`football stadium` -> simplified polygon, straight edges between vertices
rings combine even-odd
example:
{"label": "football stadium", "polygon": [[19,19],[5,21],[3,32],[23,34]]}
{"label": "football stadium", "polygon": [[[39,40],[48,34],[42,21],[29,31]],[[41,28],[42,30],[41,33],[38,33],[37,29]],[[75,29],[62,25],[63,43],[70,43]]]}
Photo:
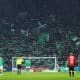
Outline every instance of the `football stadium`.
{"label": "football stadium", "polygon": [[0,0],[0,80],[80,80],[80,5],[79,0]]}

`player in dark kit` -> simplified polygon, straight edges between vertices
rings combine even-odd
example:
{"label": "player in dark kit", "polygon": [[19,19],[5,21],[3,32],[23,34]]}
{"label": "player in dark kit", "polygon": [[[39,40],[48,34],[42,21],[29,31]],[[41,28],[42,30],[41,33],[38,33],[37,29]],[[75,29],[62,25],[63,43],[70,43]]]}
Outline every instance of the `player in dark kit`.
{"label": "player in dark kit", "polygon": [[72,54],[74,53],[70,53],[70,54],[67,59],[69,70],[69,76],[72,77],[70,76],[74,77],[74,69],[76,62],[76,57]]}

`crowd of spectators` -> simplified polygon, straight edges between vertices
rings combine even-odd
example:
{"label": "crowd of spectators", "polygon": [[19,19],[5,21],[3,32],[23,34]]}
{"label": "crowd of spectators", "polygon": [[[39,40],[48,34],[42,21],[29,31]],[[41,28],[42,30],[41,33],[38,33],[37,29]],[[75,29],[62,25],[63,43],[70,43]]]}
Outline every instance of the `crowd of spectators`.
{"label": "crowd of spectators", "polygon": [[[75,14],[75,10],[72,9],[74,7],[70,7],[69,11],[68,12],[68,8],[66,11],[68,14],[65,14],[65,11],[64,12],[66,5],[63,9],[63,6],[59,8],[58,5],[61,6],[61,3],[60,5],[56,3],[56,7],[55,4],[52,8],[50,1],[49,2],[49,3],[45,1],[41,2],[42,1],[37,2],[37,0],[34,1],[34,3],[30,2],[33,0],[28,1],[28,2],[25,0],[24,1],[20,0],[20,1],[16,3],[16,14],[14,18],[10,16],[1,16],[0,21],[0,57],[1,55],[4,59],[6,64],[10,65],[12,58],[12,57],[21,56],[31,56],[44,57],[48,56],[49,57],[54,56],[59,57],[58,61],[62,61],[62,63],[64,62],[63,59],[65,60],[69,52],[73,52],[78,57],[79,54],[80,56],[80,31],[79,33],[80,28],[77,19],[77,13],[75,17],[74,13],[73,15],[74,12]],[[77,3],[74,2],[77,9],[79,9]],[[62,11],[65,15],[59,15],[62,14],[59,10],[64,10]],[[73,13],[69,13],[70,9],[72,10]],[[66,15],[67,17],[67,21],[65,16]],[[71,4],[67,5],[70,6],[70,5]],[[26,4],[27,2],[27,6]],[[70,16],[72,15],[72,17]]]}
{"label": "crowd of spectators", "polygon": [[[35,19],[33,23],[30,21],[31,24],[27,26],[31,26],[30,27],[26,27],[27,23],[23,23],[25,24],[22,26],[20,24],[15,26],[14,24],[10,23],[6,23],[6,22],[5,18],[1,24],[3,25],[1,30],[0,37],[0,55],[4,57],[5,61],[5,63],[9,63],[10,64],[12,57],[21,56],[31,56],[44,57],[48,56],[49,57],[56,56],[54,57],[59,57],[59,60],[62,60],[64,57],[64,61],[65,60],[67,56],[70,51],[74,53],[75,53],[76,56],[78,56],[80,52],[80,44],[79,42],[80,38],[80,34],[79,29],[78,27],[74,27],[73,25],[69,27],[69,26],[64,25],[60,24],[56,24],[56,26],[54,22],[51,22],[51,19],[49,19],[49,16],[48,18],[49,20],[46,20],[47,23],[41,23],[41,20],[43,20],[43,19],[37,20],[37,18],[35,22]],[[35,24],[36,22],[36,28],[35,26],[34,22]],[[45,20],[43,21],[45,22]],[[19,27],[20,26],[22,27]]]}

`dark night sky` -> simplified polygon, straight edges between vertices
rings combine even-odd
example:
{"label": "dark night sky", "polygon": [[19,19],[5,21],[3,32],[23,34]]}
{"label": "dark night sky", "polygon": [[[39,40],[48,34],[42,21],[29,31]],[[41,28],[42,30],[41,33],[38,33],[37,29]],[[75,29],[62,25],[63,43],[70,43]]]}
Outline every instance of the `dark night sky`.
{"label": "dark night sky", "polygon": [[15,0],[0,0],[0,16],[13,16],[15,12],[15,9],[16,5],[15,7],[16,3],[15,5]]}
{"label": "dark night sky", "polygon": [[31,12],[32,14],[37,15],[43,15],[43,16],[47,15],[51,13],[55,13],[57,16],[58,18],[59,16],[63,23],[65,22],[66,24],[66,22],[71,23],[75,23],[75,24],[80,22],[80,2],[79,4],[80,1],[78,0],[17,0],[17,6],[16,4],[17,10],[17,11],[22,10],[27,10]]}
{"label": "dark night sky", "polygon": [[[24,7],[25,9],[29,8],[33,6],[35,6],[37,10],[40,10],[40,8],[44,9],[43,6],[46,6],[47,9],[54,10],[59,14],[63,14],[72,13],[76,14],[78,12],[80,12],[80,9],[79,0],[0,0],[0,13],[3,11],[4,14],[10,12],[8,13],[13,13],[14,11],[18,11],[18,9]],[[74,13],[75,11],[76,13]]]}
{"label": "dark night sky", "polygon": [[21,11],[27,11],[27,10],[32,14],[38,15],[42,14],[43,15],[47,15],[48,13],[49,12],[54,13],[58,16],[60,16],[62,20],[66,22],[67,21],[75,20],[72,22],[79,22],[80,20],[80,5],[79,0],[0,0],[0,16],[7,16],[11,17],[16,15]]}

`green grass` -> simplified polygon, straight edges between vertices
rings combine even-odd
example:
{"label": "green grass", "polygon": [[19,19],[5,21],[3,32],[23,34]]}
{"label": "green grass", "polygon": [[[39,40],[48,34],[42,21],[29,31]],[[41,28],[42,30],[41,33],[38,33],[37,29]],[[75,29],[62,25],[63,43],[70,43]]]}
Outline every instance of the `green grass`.
{"label": "green grass", "polygon": [[80,80],[80,73],[78,72],[79,73],[75,73],[75,77],[74,78],[70,78],[68,75],[68,73],[56,72],[50,72],[52,73],[48,72],[44,73],[46,72],[42,73],[43,72],[36,72],[30,73],[26,72],[28,73],[23,73],[20,75],[18,75],[14,72],[6,72],[4,73],[2,74],[4,75],[0,75],[0,80]]}

